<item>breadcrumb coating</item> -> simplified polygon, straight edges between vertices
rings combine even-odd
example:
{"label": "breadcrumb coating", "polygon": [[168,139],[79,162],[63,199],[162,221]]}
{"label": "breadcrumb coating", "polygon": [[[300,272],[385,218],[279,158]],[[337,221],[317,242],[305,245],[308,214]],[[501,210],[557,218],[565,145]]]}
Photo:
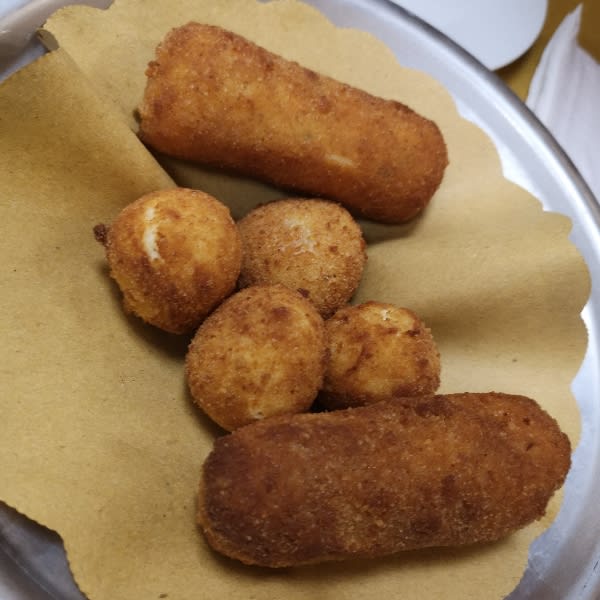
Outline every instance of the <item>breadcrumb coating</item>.
{"label": "breadcrumb coating", "polygon": [[101,225],[95,227],[96,238],[104,244],[111,274],[122,291],[125,310],[135,314],[150,324],[172,333],[185,333],[194,330],[210,312],[234,290],[241,267],[241,242],[237,228],[227,207],[215,198],[201,191],[182,188],[174,188],[149,193],[124,208],[109,227]]}
{"label": "breadcrumb coating", "polygon": [[360,227],[347,210],[333,202],[316,199],[290,198],[267,203],[254,209],[238,222],[243,248],[242,267],[239,282],[241,286],[279,283],[296,290],[313,302],[322,316],[326,319],[350,300],[360,283],[366,259],[366,245]]}
{"label": "breadcrumb coating", "polygon": [[393,397],[426,395],[434,392],[439,388],[441,367],[439,351],[429,328],[413,311],[384,302],[369,301],[359,305],[343,307],[326,321],[329,357],[322,393],[318,396],[320,403],[330,409],[369,404]]}
{"label": "breadcrumb coating", "polygon": [[570,442],[553,418],[527,397],[493,393],[432,395],[416,398],[398,398],[355,409],[277,417],[249,426],[216,440],[213,450],[205,461],[199,495],[198,521],[209,544],[217,551],[248,564],[280,567],[343,559],[375,557],[417,548],[463,545],[497,540],[543,516],[549,499],[563,483],[570,465]]}
{"label": "breadcrumb coating", "polygon": [[249,287],[233,295],[209,316],[195,334],[186,356],[186,376],[192,396],[205,413],[224,428],[230,430],[275,415],[308,411],[322,383],[325,368],[326,354],[324,323],[314,306],[299,294],[282,285]]}
{"label": "breadcrumb coating", "polygon": [[383,99],[320,74],[272,53],[240,36],[219,27],[192,22],[172,30],[158,46],[155,59],[147,67],[147,84],[139,110],[141,140],[156,150],[180,158],[230,170],[313,196],[336,200],[358,215],[381,222],[398,223],[415,217],[428,203],[440,184],[448,161],[446,145],[437,125],[397,101]]}

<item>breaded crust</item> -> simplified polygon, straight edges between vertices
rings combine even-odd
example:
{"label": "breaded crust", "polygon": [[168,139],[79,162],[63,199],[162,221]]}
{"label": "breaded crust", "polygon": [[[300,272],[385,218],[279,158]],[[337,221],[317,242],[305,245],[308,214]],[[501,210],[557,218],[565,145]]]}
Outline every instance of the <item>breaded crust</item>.
{"label": "breaded crust", "polygon": [[190,345],[186,358],[186,376],[192,396],[198,405],[218,424],[229,430],[275,415],[303,412],[309,409],[322,383],[325,368],[326,354],[324,322],[312,304],[298,293],[280,285],[249,287],[233,295],[216,309],[199,328]]}
{"label": "breaded crust", "polygon": [[234,171],[315,196],[337,200],[358,215],[381,222],[398,223],[412,218],[424,208],[440,184],[448,160],[445,142],[437,125],[399,102],[382,99],[286,60],[235,34],[215,26],[191,23],[170,31],[157,49],[156,58],[148,65],[146,92],[139,108],[141,139],[150,146],[169,155]]}
{"label": "breaded crust", "polygon": [[366,259],[365,242],[360,227],[348,212],[337,203],[316,199],[288,198],[264,204],[253,210],[238,222],[243,248],[242,267],[238,284],[242,286],[279,283],[298,291],[312,302],[323,317],[327,318],[349,301],[360,283]]}
{"label": "breaded crust", "polygon": [[249,564],[279,567],[358,557],[374,557],[416,548],[460,545],[497,540],[543,516],[550,497],[562,485],[570,465],[570,441],[552,418],[528,397],[493,393],[443,395],[395,399],[356,409],[279,417],[246,427],[217,440],[203,467],[197,519],[210,545],[223,554]]}
{"label": "breaded crust", "polygon": [[365,405],[393,397],[418,396],[434,393],[439,388],[441,367],[439,351],[430,330],[418,315],[409,309],[378,301],[370,301],[357,305],[344,307],[336,312],[326,323],[329,357],[323,388],[319,398],[321,404],[331,409]]}
{"label": "breaded crust", "polygon": [[201,191],[183,188],[171,188],[146,194],[123,209],[108,228],[101,226],[95,229],[96,237],[104,244],[111,275],[117,282],[123,294],[124,308],[153,325],[172,333],[185,333],[197,327],[210,311],[234,290],[241,266],[241,242],[237,228],[227,207],[215,198]]}

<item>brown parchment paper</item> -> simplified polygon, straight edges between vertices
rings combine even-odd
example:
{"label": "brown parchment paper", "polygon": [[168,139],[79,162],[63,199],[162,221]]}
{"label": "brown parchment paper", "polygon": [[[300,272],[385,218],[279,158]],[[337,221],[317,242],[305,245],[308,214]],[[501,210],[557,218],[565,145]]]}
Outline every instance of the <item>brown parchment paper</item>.
{"label": "brown parchment paper", "polygon": [[90,232],[97,222],[109,222],[121,207],[147,191],[176,184],[198,186],[227,202],[238,217],[258,202],[282,195],[275,189],[161,158],[162,168],[136,139],[135,109],[143,91],[145,66],[167,29],[193,19],[223,25],[305,65],[381,95],[399,99],[438,122],[448,142],[451,164],[430,208],[412,224],[394,227],[362,222],[369,245],[368,267],[355,301],[375,298],[414,308],[431,327],[442,352],[442,391],[504,391],[531,395],[555,416],[576,445],[580,419],[569,387],[586,349],[586,332],[579,315],[590,289],[585,264],[568,239],[571,224],[565,216],[544,212],[534,197],[504,179],[494,146],[479,129],[459,118],[448,94],[428,76],[401,68],[389,50],[368,34],[335,28],[312,8],[289,0],[266,4],[237,0],[219,2],[118,0],[108,12],[70,6],[51,19],[46,28],[62,46],[0,85],[0,196],[2,275],[0,374],[0,499],[62,535],[75,580],[90,599],[305,598],[502,598],[515,587],[526,565],[528,545],[555,519],[561,495],[551,501],[546,518],[498,543],[469,548],[411,552],[385,559],[271,571],[247,567],[212,553],[194,526],[196,489],[203,461],[220,430],[194,408],[185,387],[182,366],[188,339],[166,335],[123,314],[118,291],[108,278],[102,250]]}

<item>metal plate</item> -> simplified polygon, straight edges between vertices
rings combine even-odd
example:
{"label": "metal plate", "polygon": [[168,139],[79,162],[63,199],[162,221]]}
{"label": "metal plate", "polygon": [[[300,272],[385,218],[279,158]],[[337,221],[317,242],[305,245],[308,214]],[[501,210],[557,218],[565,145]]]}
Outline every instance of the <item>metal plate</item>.
{"label": "metal plate", "polygon": [[[530,548],[529,564],[520,583],[510,596],[510,600],[541,598],[548,600],[596,600],[600,595],[600,515],[597,502],[600,492],[600,477],[595,477],[600,467],[600,362],[598,346],[598,319],[600,307],[600,209],[589,189],[573,165],[547,130],[501,80],[443,35],[396,5],[384,0],[304,0],[318,9],[337,25],[369,31],[388,45],[403,65],[427,72],[445,86],[454,98],[461,113],[484,129],[495,143],[500,153],[506,176],[535,194],[546,208],[569,216],[573,222],[571,238],[586,260],[592,274],[592,294],[582,314],[590,332],[588,351],[572,387],[582,415],[582,434],[566,484],[563,506],[556,521]],[[23,594],[14,596],[14,600],[82,599],[69,575],[60,540],[50,532],[33,524],[0,504],[0,562],[22,583]]]}
{"label": "metal plate", "polygon": [[498,77],[443,35],[397,6],[383,0],[308,0],[338,26],[353,27],[369,31],[388,45],[403,65],[426,72],[442,83],[454,98],[461,113],[484,129],[496,144],[502,158],[506,175],[536,195],[547,209],[567,215],[574,221],[571,239],[583,255],[592,275],[592,294],[583,312],[589,335],[589,345],[583,364],[572,386],[582,416],[582,434],[565,487],[563,506],[554,524],[530,548],[529,564],[520,583],[510,596],[510,600],[541,598],[545,600],[596,600],[600,595],[600,515],[597,499],[600,495],[600,479],[594,475],[599,472],[600,444],[599,426],[600,418],[598,323],[600,304],[600,208],[591,192],[569,159],[548,131]]}

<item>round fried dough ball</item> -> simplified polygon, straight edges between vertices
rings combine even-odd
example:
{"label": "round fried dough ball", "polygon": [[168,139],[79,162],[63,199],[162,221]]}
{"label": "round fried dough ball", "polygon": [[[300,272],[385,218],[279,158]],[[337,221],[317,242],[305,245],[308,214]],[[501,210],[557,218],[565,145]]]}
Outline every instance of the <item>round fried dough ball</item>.
{"label": "round fried dough ball", "polygon": [[326,347],[324,322],[312,304],[298,293],[281,285],[249,287],[231,296],[208,317],[197,331],[190,345],[186,359],[186,375],[191,394],[197,404],[215,421],[225,429],[230,430],[273,415],[302,412],[309,410],[321,386],[326,364]]}
{"label": "round fried dough ball", "polygon": [[111,275],[117,282],[123,294],[124,307],[147,322],[169,332],[184,333],[195,329],[212,309],[234,290],[241,266],[241,244],[239,233],[227,207],[212,196],[197,190],[182,188],[173,188],[154,192],[143,196],[123,209],[105,233],[104,242]]}
{"label": "round fried dough ball", "polygon": [[440,356],[431,332],[414,312],[388,303],[371,301],[355,306],[348,306],[340,310],[326,322],[329,352],[329,360],[320,401],[326,408],[335,409],[370,404],[393,397],[417,396],[436,392],[440,382]]}
{"label": "round fried dough ball", "polygon": [[360,227],[346,209],[333,202],[315,199],[289,198],[268,203],[256,208],[238,222],[243,246],[243,260],[239,284],[243,287],[251,285],[279,283],[299,291],[313,302],[324,318],[331,316],[336,310],[348,302],[359,285],[366,259],[365,244]]}

